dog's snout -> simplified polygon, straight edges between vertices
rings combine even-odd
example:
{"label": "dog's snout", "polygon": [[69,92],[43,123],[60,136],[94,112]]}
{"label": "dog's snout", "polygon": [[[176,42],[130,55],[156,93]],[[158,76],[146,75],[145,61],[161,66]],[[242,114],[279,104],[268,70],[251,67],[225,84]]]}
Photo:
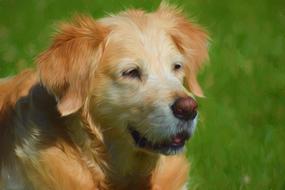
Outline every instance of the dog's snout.
{"label": "dog's snout", "polygon": [[198,107],[197,103],[193,98],[189,97],[184,97],[182,98],[178,98],[171,107],[171,108],[173,112],[174,116],[180,119],[188,121],[188,120],[192,120],[196,117],[197,113],[197,109]]}

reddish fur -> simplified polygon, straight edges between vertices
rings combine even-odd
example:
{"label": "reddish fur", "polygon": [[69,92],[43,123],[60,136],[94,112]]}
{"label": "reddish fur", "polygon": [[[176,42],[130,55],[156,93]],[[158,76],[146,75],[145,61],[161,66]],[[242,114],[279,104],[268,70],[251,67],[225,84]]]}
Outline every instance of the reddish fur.
{"label": "reddish fur", "polygon": [[1,91],[0,98],[0,113],[3,113],[4,110],[15,105],[15,104],[20,97],[27,95],[28,92],[32,85],[35,84],[36,78],[36,76],[33,70],[28,70],[24,71],[20,74],[16,76],[11,78],[3,79],[3,81],[0,81],[0,93]]}

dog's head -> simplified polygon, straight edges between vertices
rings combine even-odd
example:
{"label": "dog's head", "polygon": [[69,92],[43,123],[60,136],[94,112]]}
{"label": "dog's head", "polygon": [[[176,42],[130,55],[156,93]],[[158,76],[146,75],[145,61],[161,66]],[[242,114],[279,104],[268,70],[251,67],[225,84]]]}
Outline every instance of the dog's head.
{"label": "dog's head", "polygon": [[42,54],[38,59],[41,82],[57,97],[59,111],[64,116],[78,111],[84,104],[88,104],[96,121],[104,127],[110,128],[120,135],[125,137],[127,141],[142,149],[165,154],[174,154],[182,149],[186,140],[192,135],[197,119],[197,104],[192,94],[202,97],[202,92],[196,78],[197,72],[207,56],[207,36],[204,31],[189,21],[175,8],[162,4],[156,12],[148,13],[138,10],[131,10],[96,21],[87,17],[81,17],[73,23],[63,25],[51,48]]}

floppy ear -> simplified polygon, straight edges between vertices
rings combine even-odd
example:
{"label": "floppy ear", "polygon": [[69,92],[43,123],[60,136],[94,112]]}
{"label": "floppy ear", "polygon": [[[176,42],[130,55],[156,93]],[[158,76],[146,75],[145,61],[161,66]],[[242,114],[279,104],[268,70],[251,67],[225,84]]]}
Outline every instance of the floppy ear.
{"label": "floppy ear", "polygon": [[164,2],[163,1],[158,10],[158,13],[163,17],[172,23],[171,28],[169,32],[175,44],[181,53],[185,56],[186,60],[185,75],[186,73],[185,82],[189,90],[196,96],[203,97],[203,92],[197,80],[197,73],[203,64],[206,59],[208,59],[208,47],[207,49],[208,39],[209,39],[207,33],[203,29],[196,25],[192,23],[183,15],[181,10],[175,7],[171,6]]}
{"label": "floppy ear", "polygon": [[66,116],[79,110],[82,106],[87,96],[89,89],[90,77],[91,79],[96,64],[99,60],[100,54],[100,45],[107,33],[107,29],[99,24],[91,18],[87,17],[77,17],[73,22],[69,23],[61,24],[58,34],[55,35],[54,40],[50,48],[39,56],[37,60],[40,79],[42,84],[46,87],[48,91],[55,95],[57,99],[57,107],[62,116]]}

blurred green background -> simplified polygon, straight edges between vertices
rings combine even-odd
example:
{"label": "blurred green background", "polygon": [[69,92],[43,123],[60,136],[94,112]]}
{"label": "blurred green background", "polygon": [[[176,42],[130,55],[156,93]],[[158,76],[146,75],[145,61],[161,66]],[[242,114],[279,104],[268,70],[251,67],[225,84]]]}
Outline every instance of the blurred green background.
{"label": "blurred green background", "polygon": [[[188,155],[192,165],[189,182],[191,190],[199,189],[204,190],[285,190],[285,184],[285,4],[284,0],[174,0],[169,2],[183,6],[187,14],[199,23],[207,28],[212,39],[210,47],[210,62],[201,73],[199,77],[207,98],[200,99],[200,120],[197,133],[189,144]],[[14,74],[27,67],[34,67],[33,61],[36,55],[49,46],[51,35],[54,31],[54,24],[61,20],[67,20],[75,13],[87,13],[97,17],[101,17],[110,12],[117,12],[127,7],[142,8],[148,10],[154,10],[160,3],[156,0],[127,0],[123,1],[109,0],[100,1],[90,0],[75,1],[71,0],[0,0],[0,77]]]}

